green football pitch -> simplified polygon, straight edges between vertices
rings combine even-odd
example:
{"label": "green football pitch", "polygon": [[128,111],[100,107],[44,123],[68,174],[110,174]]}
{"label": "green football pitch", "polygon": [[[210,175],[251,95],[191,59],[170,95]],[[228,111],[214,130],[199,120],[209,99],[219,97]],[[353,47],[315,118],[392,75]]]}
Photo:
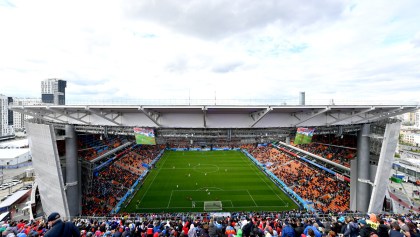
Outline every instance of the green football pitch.
{"label": "green football pitch", "polygon": [[[151,170],[141,187],[128,204],[123,204],[120,212],[136,213],[141,212],[199,212],[208,211],[213,204],[218,208],[221,203],[222,211],[280,211],[298,209],[297,205],[280,189],[240,151],[165,151],[155,168]],[[206,201],[206,209],[204,207]]]}

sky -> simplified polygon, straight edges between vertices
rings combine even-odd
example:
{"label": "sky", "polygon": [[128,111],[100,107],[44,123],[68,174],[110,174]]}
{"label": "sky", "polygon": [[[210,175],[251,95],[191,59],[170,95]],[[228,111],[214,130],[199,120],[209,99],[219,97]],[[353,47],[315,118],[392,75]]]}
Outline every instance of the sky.
{"label": "sky", "polygon": [[186,99],[247,100],[297,100],[300,92],[305,91],[307,101],[389,101],[420,102],[420,0],[387,1],[367,0],[346,1],[336,0],[263,0],[259,1],[251,0],[180,0],[68,1],[46,0],[0,0],[0,94],[16,97],[40,97],[42,80],[49,78],[59,78],[67,81],[66,101],[116,100],[182,100]]}

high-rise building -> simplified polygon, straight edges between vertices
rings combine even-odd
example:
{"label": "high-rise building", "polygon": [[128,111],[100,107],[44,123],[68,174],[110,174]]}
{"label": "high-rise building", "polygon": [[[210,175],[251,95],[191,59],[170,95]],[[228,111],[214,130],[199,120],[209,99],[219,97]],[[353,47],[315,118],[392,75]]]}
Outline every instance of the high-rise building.
{"label": "high-rise building", "polygon": [[0,136],[12,135],[13,133],[13,113],[12,111],[8,109],[8,105],[13,102],[13,98],[12,97],[8,97],[4,95],[0,94]]}
{"label": "high-rise building", "polygon": [[413,112],[406,113],[402,115],[401,116],[402,121],[403,119],[403,124],[406,125],[410,126],[415,125],[415,119],[416,113],[415,111]]}
{"label": "high-rise building", "polygon": [[65,94],[66,82],[67,81],[58,79],[52,78],[54,79],[47,79],[41,82],[41,86],[42,102],[45,103],[59,105],[65,105]]}

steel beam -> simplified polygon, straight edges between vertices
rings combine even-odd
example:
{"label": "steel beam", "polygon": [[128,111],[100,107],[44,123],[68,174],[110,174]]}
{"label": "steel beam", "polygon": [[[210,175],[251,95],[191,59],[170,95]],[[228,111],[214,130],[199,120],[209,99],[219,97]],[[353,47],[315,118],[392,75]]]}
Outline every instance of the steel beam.
{"label": "steel beam", "polygon": [[392,114],[397,111],[399,111],[403,109],[404,107],[401,106],[399,107],[389,111],[387,111],[383,113],[382,113],[378,116],[375,115],[368,118],[363,119],[356,122],[370,122],[376,119],[389,118],[385,116],[387,115],[391,115],[390,114],[392,115],[389,117],[393,116]]}
{"label": "steel beam", "polygon": [[111,119],[107,117],[103,113],[103,111],[99,112],[96,111],[90,108],[88,107],[90,106],[86,106],[85,110],[98,116],[116,125],[120,126],[123,125],[117,122],[113,119]]}
{"label": "steel beam", "polygon": [[[418,110],[418,106],[417,108],[411,108],[399,109],[389,113],[389,114],[377,117],[377,118],[366,120],[369,122],[373,122],[384,119],[395,116],[410,112],[417,110]],[[365,122],[364,120],[363,122]]]}
{"label": "steel beam", "polygon": [[[80,118],[75,117],[69,114],[68,115],[68,111],[64,110],[64,112],[62,112],[59,110],[52,108],[46,108],[49,110],[55,113],[57,113],[69,118],[80,122],[84,124],[89,125],[92,123],[88,122],[85,121]],[[86,117],[87,115],[86,113],[82,118]]]}
{"label": "steel beam", "polygon": [[294,127],[311,119],[324,113],[325,113],[330,110],[330,107],[326,107],[326,108],[310,116],[309,117],[299,121],[299,122],[293,125]]}
{"label": "steel beam", "polygon": [[[41,116],[53,119],[59,121],[63,123],[67,123],[69,122],[58,118],[57,117],[57,116],[54,117],[49,115],[45,112],[32,111],[35,113],[36,113],[40,114],[38,115]],[[31,111],[31,109],[29,108],[24,108],[27,110]],[[55,116],[55,113],[51,113],[54,114]]]}
{"label": "steel beam", "polygon": [[13,109],[18,111],[17,112],[25,114],[33,117],[36,118],[47,121],[54,122],[53,120],[57,120],[58,121],[63,122],[62,120],[53,118],[48,116],[43,115],[33,111],[27,109],[23,107],[21,108],[15,108]]}
{"label": "steel beam", "polygon": [[355,113],[343,118],[337,119],[328,125],[333,125],[340,122],[351,118],[357,116],[362,116],[360,115],[365,114],[371,111],[375,110],[375,107],[372,106],[371,108]]}
{"label": "steel beam", "polygon": [[156,113],[149,111],[145,109],[141,106],[137,109],[143,112],[149,119],[159,127],[161,127],[160,123],[157,121],[160,116],[158,113]]}
{"label": "steel beam", "polygon": [[251,118],[252,117],[254,121],[250,126],[251,128],[253,127],[263,118],[274,109],[270,108],[272,107],[267,107],[266,109],[255,112],[250,114]]}

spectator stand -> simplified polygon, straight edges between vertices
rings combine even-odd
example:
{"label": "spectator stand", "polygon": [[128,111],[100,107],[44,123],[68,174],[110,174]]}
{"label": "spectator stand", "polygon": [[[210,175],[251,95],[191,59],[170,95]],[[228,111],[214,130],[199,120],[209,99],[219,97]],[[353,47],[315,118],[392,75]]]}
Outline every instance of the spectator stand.
{"label": "spectator stand", "polygon": [[122,203],[134,193],[136,189],[147,174],[150,167],[150,163],[159,159],[163,151],[160,146],[145,146],[136,144],[127,148],[98,166],[94,168],[93,172],[89,172],[92,174],[92,184],[90,189],[84,189],[83,198],[83,206],[82,211],[83,215],[108,215],[111,211],[115,212],[117,207],[118,211]]}
{"label": "spectator stand", "polygon": [[302,149],[311,153],[327,159],[344,166],[350,168],[350,163],[349,163],[356,155],[356,148],[334,145],[314,142],[308,144],[304,144],[294,145],[296,147]]}
{"label": "spectator stand", "polygon": [[[335,211],[343,211],[348,209],[349,205],[349,192],[347,183],[342,181],[347,177],[337,173],[335,176],[325,170],[327,168],[322,169],[318,166],[313,165],[313,163],[307,163],[308,159],[303,158],[290,150],[293,150],[285,146],[285,148],[276,146],[272,147],[257,146],[249,146],[248,149],[253,157],[262,164],[266,164],[265,168],[292,190],[303,199],[306,204],[310,204],[317,210],[324,212],[330,208]],[[273,182],[277,182],[275,178]],[[267,164],[274,164],[269,166]]]}
{"label": "spectator stand", "polygon": [[[298,172],[298,175],[299,183],[294,189],[296,192],[301,194],[304,198],[313,200],[314,206],[321,211],[325,212],[330,209],[342,211],[348,209],[349,197],[349,193],[348,186],[349,178],[334,171],[298,155],[298,154],[279,146],[275,146],[292,157],[297,158],[305,163],[308,169],[304,174],[299,173],[302,168],[294,167]],[[300,188],[304,182],[314,187],[307,190]],[[282,174],[288,171],[283,170]],[[319,170],[317,172],[313,169]],[[299,165],[301,164],[297,163],[295,164]],[[328,177],[332,175],[332,178]]]}
{"label": "spectator stand", "polygon": [[[88,155],[89,159],[82,158],[82,166],[83,172],[82,181],[83,186],[82,188],[85,193],[92,189],[93,180],[95,173],[99,172],[106,167],[110,165],[113,161],[117,159],[126,152],[131,149],[130,145],[133,143],[128,141],[121,145],[104,154],[100,155],[96,158],[91,155]],[[79,156],[85,154],[84,151],[86,150],[82,150],[82,153],[79,153]],[[122,152],[118,152],[122,150]]]}
{"label": "spectator stand", "polygon": [[154,167],[154,165],[161,157],[164,151],[162,149],[155,159],[151,162],[150,163],[147,170],[144,171],[135,182],[129,190],[121,199],[117,204],[111,211],[111,215],[112,214],[118,213],[121,208],[121,207],[125,202],[126,204],[130,203],[134,195],[133,194],[137,193],[137,192],[141,187],[144,179],[147,175],[150,169],[150,168]]}
{"label": "spectator stand", "polygon": [[175,151],[212,151],[210,150],[219,151],[237,150],[241,150],[240,148],[222,147],[221,148],[217,147],[210,148],[206,147],[207,148],[197,147],[186,147],[188,148],[182,147],[179,147],[175,148],[167,148],[168,150]]}
{"label": "spectator stand", "polygon": [[296,147],[289,145],[286,144],[282,142],[279,142],[275,147],[291,155],[300,159],[302,157],[306,157],[307,159],[310,157],[315,159],[312,159],[313,162],[318,164],[331,170],[334,170],[342,175],[349,176],[350,172],[350,168],[339,164],[330,160],[311,153]]}
{"label": "spectator stand", "polygon": [[106,152],[91,160],[90,162],[93,163],[100,161],[103,159],[112,155],[114,155],[118,152],[133,144],[133,142],[130,142],[128,141],[122,145],[118,146],[115,148]]}
{"label": "spectator stand", "polygon": [[306,202],[297,194],[292,190],[282,181],[272,173],[268,170],[267,170],[263,164],[262,164],[257,160],[250,154],[245,150],[241,151],[254,163],[271,179],[275,182],[277,186],[285,192],[291,199],[295,201],[295,203],[299,206],[304,207],[307,211],[314,212],[315,212],[315,208],[314,210],[313,208],[308,206]]}

